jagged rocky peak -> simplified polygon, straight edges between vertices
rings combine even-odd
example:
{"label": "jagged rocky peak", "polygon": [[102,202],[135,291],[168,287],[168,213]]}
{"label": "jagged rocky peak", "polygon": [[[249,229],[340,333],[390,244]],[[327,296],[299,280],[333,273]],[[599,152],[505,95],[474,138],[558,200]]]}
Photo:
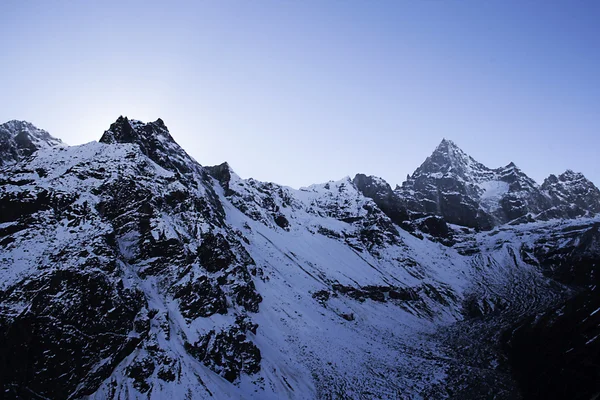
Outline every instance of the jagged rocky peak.
{"label": "jagged rocky peak", "polygon": [[557,176],[553,174],[546,178],[542,186],[546,187],[550,187],[559,184],[562,186],[567,186],[574,187],[583,185],[584,186],[594,186],[592,182],[588,180],[583,174],[579,172],[575,172],[569,169]]}
{"label": "jagged rocky peak", "polygon": [[412,177],[414,178],[421,175],[434,174],[434,177],[441,177],[446,174],[450,173],[459,176],[464,179],[469,177],[469,175],[475,175],[475,177],[490,170],[475,160],[461,149],[451,140],[443,139],[434,151],[415,172]]}
{"label": "jagged rocky peak", "polygon": [[230,187],[230,182],[233,174],[235,174],[227,162],[222,162],[224,163],[214,166],[204,167],[208,174],[217,180],[223,188],[227,197],[233,193]]}
{"label": "jagged rocky peak", "polygon": [[533,190],[539,186],[535,181],[524,173],[514,162],[510,162],[507,166],[498,168],[494,170],[495,174],[500,181],[505,182],[509,184],[509,191],[515,191],[526,190],[528,189]]}
{"label": "jagged rocky peak", "polygon": [[[362,192],[369,197],[378,196],[389,196],[393,194],[391,187],[388,182],[381,178],[374,176],[368,176],[364,174],[356,174],[352,181],[357,188]],[[364,193],[370,193],[368,195]]]}
{"label": "jagged rocky peak", "polygon": [[233,172],[230,166],[226,161],[220,164],[213,166],[206,166],[204,167],[210,175],[216,179],[222,184],[227,184],[230,180]]}
{"label": "jagged rocky peak", "polygon": [[125,116],[120,116],[103,135],[100,140],[101,143],[143,143],[156,138],[161,137],[168,140],[174,141],[163,121],[159,118],[154,122],[146,123],[136,120],[130,120]]}
{"label": "jagged rocky peak", "polygon": [[0,125],[0,166],[15,163],[41,149],[59,146],[64,146],[64,143],[59,139],[53,137],[46,131],[38,128],[29,122],[25,121],[12,120]]}
{"label": "jagged rocky peak", "polygon": [[553,206],[557,207],[563,205],[573,209],[577,208],[581,211],[577,214],[596,213],[600,213],[600,190],[581,173],[568,170],[558,176],[552,175],[545,179],[541,187],[551,200]]}
{"label": "jagged rocky peak", "polygon": [[174,140],[164,122],[160,118],[153,122],[146,123],[136,120],[131,120],[126,117],[120,116],[101,137],[100,142],[108,144],[119,143],[134,143],[139,145],[143,153],[155,162],[167,170],[174,171],[185,174],[190,172],[190,164],[197,164]]}
{"label": "jagged rocky peak", "polygon": [[437,215],[454,224],[485,230],[530,214],[538,214],[549,207],[547,197],[543,195],[537,183],[520,170],[513,162],[504,167],[492,169],[480,163],[464,152],[452,141],[444,139],[431,155],[402,185],[395,190],[396,195],[404,202],[410,214],[420,213]]}
{"label": "jagged rocky peak", "polygon": [[448,222],[459,225],[483,229],[489,229],[492,225],[491,217],[481,210],[479,204],[481,195],[484,190],[479,183],[493,180],[494,172],[468,155],[450,140],[444,139],[423,163],[401,186],[396,188],[395,193],[404,205],[411,215],[436,215],[445,218]]}

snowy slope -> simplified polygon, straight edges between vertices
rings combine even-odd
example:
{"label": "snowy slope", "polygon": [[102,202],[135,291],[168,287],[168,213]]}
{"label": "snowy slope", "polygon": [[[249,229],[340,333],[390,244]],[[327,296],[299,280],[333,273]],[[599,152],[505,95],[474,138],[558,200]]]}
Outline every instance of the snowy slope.
{"label": "snowy slope", "polygon": [[[418,230],[402,225],[392,190],[382,179],[348,178],[298,189],[238,177],[228,164],[203,168],[178,146],[162,120],[146,123],[121,117],[105,132],[100,141],[78,146],[47,146],[0,172],[0,349],[3,392],[7,397],[41,396],[53,398],[230,398],[234,399],[393,398],[519,397],[501,348],[499,334],[523,318],[544,311],[563,301],[593,275],[594,266],[582,272],[576,283],[565,281],[566,268],[551,260],[573,261],[573,254],[597,254],[588,233],[600,221],[595,217],[498,226],[490,231],[476,233],[464,226],[448,224],[453,241],[434,242],[435,216],[420,210]],[[427,163],[447,170],[414,173],[413,198],[417,201],[419,173],[442,188],[447,177],[463,179],[465,193],[474,195],[481,207],[493,214],[505,197],[533,185],[512,166],[497,170],[488,170],[447,142]],[[588,244],[573,251],[576,241]]]}

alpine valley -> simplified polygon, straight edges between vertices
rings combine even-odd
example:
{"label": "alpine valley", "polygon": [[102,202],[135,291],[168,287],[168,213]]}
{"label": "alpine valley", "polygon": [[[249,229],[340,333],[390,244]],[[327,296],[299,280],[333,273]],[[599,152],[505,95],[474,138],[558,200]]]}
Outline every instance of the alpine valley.
{"label": "alpine valley", "polygon": [[597,399],[600,395],[600,191],[581,174],[570,171],[548,177],[540,186],[513,163],[493,170],[474,160],[449,140],[443,140],[430,157],[395,190],[381,178],[362,175],[298,189],[238,177],[227,163],[210,167],[200,165],[175,142],[162,120],[146,123],[121,117],[96,142],[70,147],[29,123],[13,121],[0,125],[0,398],[13,399]]}

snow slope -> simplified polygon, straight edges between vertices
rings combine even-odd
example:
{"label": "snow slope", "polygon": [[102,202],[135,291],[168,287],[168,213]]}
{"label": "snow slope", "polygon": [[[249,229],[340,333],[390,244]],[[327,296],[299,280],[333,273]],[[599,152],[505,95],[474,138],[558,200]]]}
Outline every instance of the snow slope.
{"label": "snow slope", "polygon": [[[121,117],[106,131],[99,143],[41,148],[0,173],[0,322],[3,393],[16,398],[27,393],[54,398],[190,398],[272,399],[347,398],[462,398],[478,397],[518,398],[518,391],[499,346],[499,334],[520,319],[546,310],[571,295],[573,288],[559,276],[548,273],[543,260],[549,257],[542,249],[566,249],[600,221],[595,217],[499,226],[481,233],[452,224],[453,244],[447,246],[405,229],[349,178],[298,189],[238,177],[227,164],[204,168],[178,147],[161,119],[147,124]],[[445,143],[454,163],[438,179],[458,165],[466,168],[456,176],[485,176],[474,190],[483,207],[492,212],[510,189],[502,176],[514,174],[514,167],[491,172]]]}

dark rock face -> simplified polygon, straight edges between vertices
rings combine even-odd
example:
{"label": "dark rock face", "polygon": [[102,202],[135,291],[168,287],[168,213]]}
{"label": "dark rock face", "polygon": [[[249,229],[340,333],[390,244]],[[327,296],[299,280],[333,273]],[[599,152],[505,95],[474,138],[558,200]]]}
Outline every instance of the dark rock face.
{"label": "dark rock face", "polygon": [[[146,302],[141,292],[128,289],[100,273],[87,273],[75,270],[59,270],[52,273],[19,283],[0,295],[3,310],[0,314],[0,373],[3,378],[0,387],[6,396],[17,398],[42,396],[56,398],[68,398],[74,393],[81,395],[92,393],[100,383],[125,356],[132,352],[148,331],[147,318],[143,313]],[[26,302],[26,310],[18,314],[11,313],[11,305]]]}
{"label": "dark rock face", "polygon": [[230,167],[227,162],[226,162],[217,166],[213,166],[205,167],[206,171],[213,177],[219,181],[225,192],[225,196],[231,196],[233,193],[229,187],[229,182],[231,178],[231,172]]}
{"label": "dark rock face", "polygon": [[[587,288],[600,284],[600,275],[596,272],[600,262],[600,223],[593,224],[573,225],[554,233],[553,241],[542,239],[532,245],[524,245],[521,251],[534,255],[528,262],[540,268],[543,273],[553,279],[570,286]],[[559,247],[552,242],[561,239],[562,243]]]}
{"label": "dark rock face", "polygon": [[[401,288],[389,286],[367,286],[360,288],[356,288],[339,284],[332,285],[332,290],[336,293],[343,294],[362,302],[368,299],[379,302],[385,302],[389,299],[396,300],[410,301],[419,299],[418,293],[419,289],[405,288]],[[321,301],[325,301],[330,297],[322,292],[317,292],[313,296]]]}
{"label": "dark rock face", "polygon": [[597,395],[600,390],[600,328],[600,297],[597,290],[581,293],[560,306],[539,316],[528,318],[515,329],[507,332],[505,336],[506,343],[505,347],[510,359],[513,372],[526,399],[590,399]]}
{"label": "dark rock face", "polygon": [[233,382],[243,373],[252,374],[258,372],[260,368],[261,355],[259,350],[252,342],[247,339],[247,332],[256,332],[257,325],[249,323],[243,319],[238,319],[237,325],[228,330],[224,331],[216,332],[212,330],[197,342],[193,344],[186,344],[187,350],[197,359],[229,381]]}
{"label": "dark rock face", "polygon": [[280,228],[284,229],[288,229],[288,228],[290,224],[286,217],[284,215],[280,214],[276,214],[275,216],[274,214],[274,221]]}
{"label": "dark rock face", "polygon": [[[320,305],[326,307],[329,299],[340,295],[349,297],[361,303],[370,300],[380,303],[388,303],[393,304],[411,313],[424,318],[429,318],[433,314],[428,304],[428,300],[432,300],[443,305],[447,305],[451,302],[456,300],[456,296],[452,289],[443,285],[437,288],[429,284],[424,284],[413,287],[381,286],[377,285],[368,285],[361,287],[357,287],[333,283],[330,290],[323,290],[312,293],[312,298],[316,300]],[[349,319],[343,315],[339,315],[348,320],[352,320],[355,318]]]}
{"label": "dark rock face", "polygon": [[173,139],[164,123],[160,118],[154,122],[145,124],[134,120],[130,120],[126,117],[121,116],[110,126],[109,130],[104,133],[100,140],[100,143],[134,143],[139,145],[142,152],[159,165],[168,170],[177,171],[182,174],[190,173],[190,164],[195,164],[187,154]]}
{"label": "dark rock face", "polygon": [[600,300],[598,267],[600,266],[600,222],[590,225],[576,225],[554,232],[552,240],[562,244],[557,246],[545,239],[532,245],[524,246],[522,252],[533,255],[527,261],[540,268],[546,275],[575,289],[579,292],[562,304],[540,315],[529,317],[504,333],[505,350],[509,356],[513,372],[525,397],[533,399],[558,399],[569,398],[584,399],[591,398],[600,391]]}
{"label": "dark rock face", "polygon": [[198,250],[198,256],[200,262],[208,272],[217,272],[230,266],[235,258],[228,243],[223,235],[219,234],[216,235],[209,233],[204,236],[201,244]]}
{"label": "dark rock face", "polygon": [[372,199],[378,207],[382,211],[398,226],[420,237],[426,234],[432,239],[447,245],[453,245],[452,233],[444,218],[439,216],[415,211],[409,211],[406,204],[391,188],[387,182],[379,178],[362,174],[357,174],[353,180],[354,184],[363,195]]}
{"label": "dark rock face", "polygon": [[64,145],[61,141],[53,137],[47,132],[37,128],[29,122],[13,120],[0,125],[0,167],[15,163],[31,155],[40,148],[49,148]]}
{"label": "dark rock face", "polygon": [[372,199],[377,205],[395,224],[400,225],[405,221],[409,220],[409,215],[408,211],[398,196],[395,195],[390,185],[386,182],[379,178],[362,174],[357,174],[353,180],[354,184],[363,195]]}
{"label": "dark rock face", "polygon": [[178,288],[173,297],[180,300],[180,309],[183,316],[191,321],[199,317],[208,317],[216,313],[227,314],[227,305],[225,296],[221,289],[216,282],[212,282],[206,277],[201,277],[195,281],[189,281]]}

